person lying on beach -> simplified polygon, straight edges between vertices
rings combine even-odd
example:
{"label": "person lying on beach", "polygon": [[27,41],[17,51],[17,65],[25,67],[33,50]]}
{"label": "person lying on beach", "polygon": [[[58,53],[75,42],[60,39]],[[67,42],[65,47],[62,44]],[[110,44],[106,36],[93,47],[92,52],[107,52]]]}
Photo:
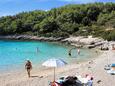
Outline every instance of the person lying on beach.
{"label": "person lying on beach", "polygon": [[83,86],[81,82],[79,82],[78,78],[74,76],[68,76],[64,82],[62,82],[61,86]]}
{"label": "person lying on beach", "polygon": [[25,63],[25,68],[27,71],[28,77],[30,77],[30,72],[32,68],[32,64],[30,60],[27,60],[26,65]]}

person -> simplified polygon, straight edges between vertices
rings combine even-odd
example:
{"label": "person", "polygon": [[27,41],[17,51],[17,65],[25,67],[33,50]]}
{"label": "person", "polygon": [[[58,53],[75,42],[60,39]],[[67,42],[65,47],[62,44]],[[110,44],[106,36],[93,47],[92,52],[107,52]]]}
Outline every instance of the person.
{"label": "person", "polygon": [[93,86],[93,76],[92,76],[88,74],[86,74],[86,79],[88,80],[87,85],[88,86]]}
{"label": "person", "polygon": [[89,79],[87,85],[89,86],[93,86],[93,77],[91,77],[90,81]]}
{"label": "person", "polygon": [[80,49],[78,47],[77,53],[78,51],[78,56],[80,53]]}
{"label": "person", "polygon": [[64,80],[66,81],[62,82],[61,86],[83,86],[78,80],[78,78],[74,76],[69,76]]}
{"label": "person", "polygon": [[32,68],[32,64],[30,60],[27,60],[26,65],[25,63],[25,68],[27,71],[28,77],[30,77],[30,72]]}
{"label": "person", "polygon": [[39,48],[37,46],[36,50],[38,54],[39,51]]}
{"label": "person", "polygon": [[69,52],[68,55],[71,56],[71,52]]}
{"label": "person", "polygon": [[71,48],[68,53],[69,56],[71,56]]}

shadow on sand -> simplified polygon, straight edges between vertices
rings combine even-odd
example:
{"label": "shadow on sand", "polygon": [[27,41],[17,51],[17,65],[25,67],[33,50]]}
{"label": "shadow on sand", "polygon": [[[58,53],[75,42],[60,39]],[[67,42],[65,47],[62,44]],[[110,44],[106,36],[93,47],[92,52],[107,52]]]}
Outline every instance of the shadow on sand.
{"label": "shadow on sand", "polygon": [[43,78],[43,76],[42,76],[31,76],[31,78],[36,78],[34,77]]}

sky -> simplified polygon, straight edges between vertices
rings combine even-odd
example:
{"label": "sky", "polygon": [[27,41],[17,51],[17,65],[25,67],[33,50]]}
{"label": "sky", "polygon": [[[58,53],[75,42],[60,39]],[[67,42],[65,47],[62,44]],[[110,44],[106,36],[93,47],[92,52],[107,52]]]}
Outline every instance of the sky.
{"label": "sky", "polygon": [[25,13],[25,11],[29,12],[27,11],[38,10],[49,10],[56,7],[60,7],[68,4],[79,4],[86,3],[101,2],[115,2],[115,0],[0,0],[0,16],[14,15],[16,14],[24,11]]}

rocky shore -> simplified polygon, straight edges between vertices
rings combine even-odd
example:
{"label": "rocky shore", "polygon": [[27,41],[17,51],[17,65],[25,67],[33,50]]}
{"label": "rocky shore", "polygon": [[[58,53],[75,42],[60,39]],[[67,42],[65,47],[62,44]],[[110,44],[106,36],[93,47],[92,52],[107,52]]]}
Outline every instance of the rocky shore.
{"label": "rocky shore", "polygon": [[[105,41],[104,39],[90,36],[86,37],[80,36],[78,37],[70,37],[63,40],[65,42],[69,42],[70,44],[75,46],[78,47],[92,48],[98,47],[106,44],[107,45],[108,41]],[[106,47],[107,47],[107,46],[103,46]]]}
{"label": "rocky shore", "polygon": [[75,37],[71,36],[68,38],[61,37],[57,38],[51,37],[40,37],[36,36],[24,35],[10,35],[6,36],[0,36],[0,39],[4,39],[17,40],[28,40],[43,41],[54,42],[58,42],[70,44],[77,47],[81,47],[92,48],[98,47],[103,45],[106,49],[108,42],[109,41],[105,41],[105,40],[101,38],[97,38],[96,36],[96,38],[91,36],[86,37],[82,36]]}
{"label": "rocky shore", "polygon": [[62,37],[58,38],[48,37],[40,37],[36,36],[24,35],[8,35],[6,36],[0,36],[0,39],[5,39],[18,40],[30,40],[43,41],[60,41],[64,38]]}

